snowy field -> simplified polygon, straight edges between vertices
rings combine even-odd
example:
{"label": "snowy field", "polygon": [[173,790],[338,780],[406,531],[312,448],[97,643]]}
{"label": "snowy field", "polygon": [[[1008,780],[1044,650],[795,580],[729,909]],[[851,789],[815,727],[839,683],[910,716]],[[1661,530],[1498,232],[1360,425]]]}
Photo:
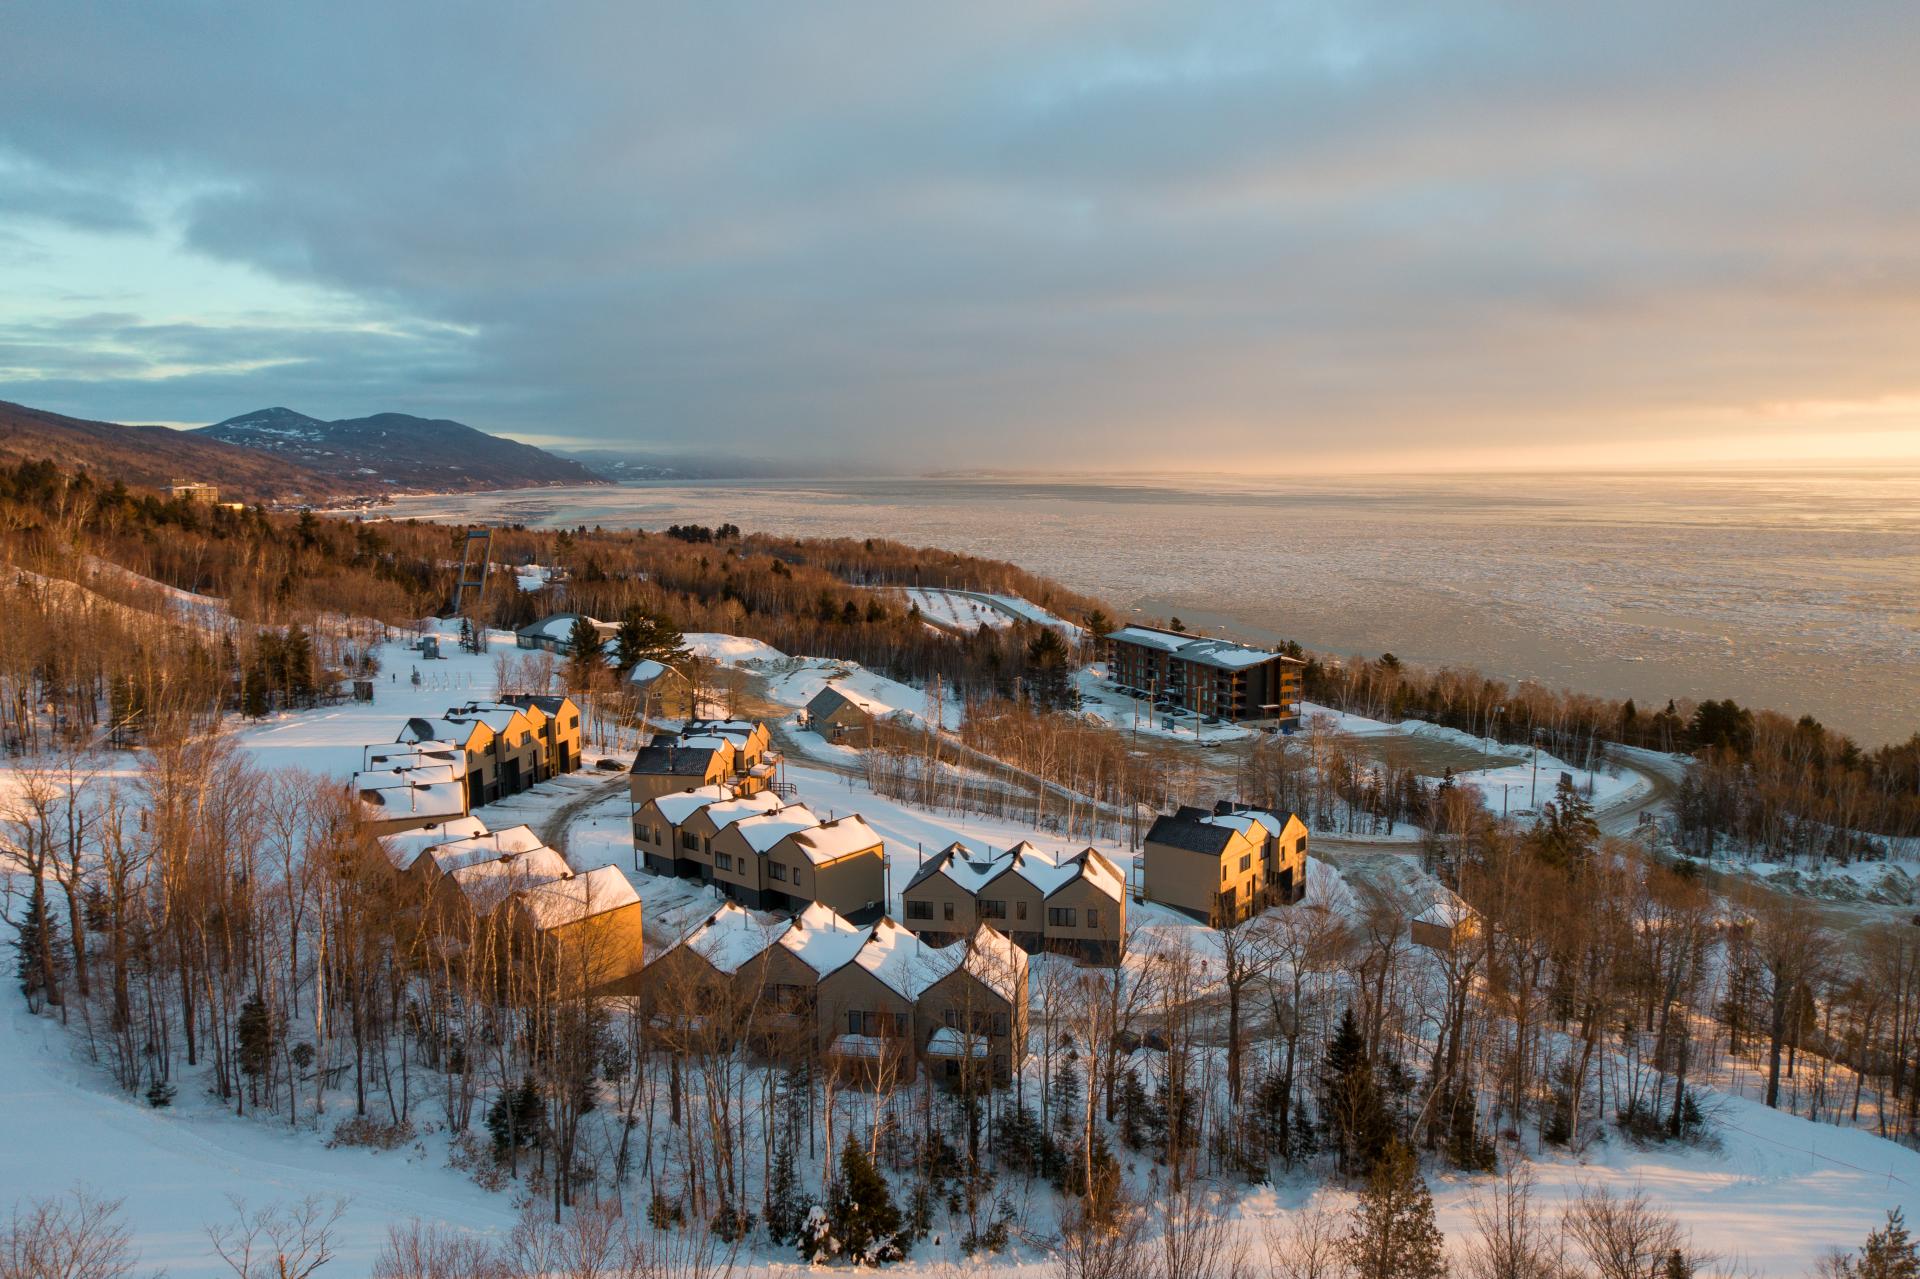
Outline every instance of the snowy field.
{"label": "snowy field", "polygon": [[[516,1215],[515,1191],[489,1193],[447,1165],[447,1133],[435,1129],[433,1107],[420,1106],[421,1130],[412,1145],[386,1153],[326,1147],[326,1128],[290,1130],[283,1119],[234,1117],[189,1073],[172,1108],[157,1111],[118,1092],[105,1072],[80,1058],[77,1038],[54,1022],[29,1016],[12,994],[0,1006],[0,1130],[8,1135],[0,1169],[0,1205],[84,1183],[123,1204],[147,1267],[184,1279],[225,1274],[211,1256],[201,1227],[231,1219],[230,1194],[256,1208],[313,1194],[349,1199],[336,1259],[321,1278],[367,1275],[389,1224],[417,1217],[502,1238]],[[1818,1125],[1743,1100],[1708,1093],[1720,1148],[1635,1148],[1614,1137],[1580,1159],[1556,1154],[1532,1165],[1548,1205],[1589,1185],[1644,1191],[1728,1267],[1781,1276],[1805,1274],[1828,1246],[1854,1246],[1891,1206],[1920,1214],[1920,1155],[1861,1131]],[[236,730],[237,742],[262,765],[300,767],[344,778],[358,766],[365,743],[391,741],[406,718],[493,694],[493,656],[461,654],[447,637],[442,661],[417,660],[397,642],[383,648],[375,701],[287,714]],[[563,842],[576,870],[611,864],[626,871],[644,901],[651,950],[669,943],[718,904],[712,889],[633,871],[629,802],[618,780],[588,773],[554,781],[481,811],[493,827],[525,822],[540,831],[568,804],[606,792],[574,818]],[[858,811],[888,842],[890,902],[923,859],[957,838],[982,852],[1029,839],[1050,852],[1077,848],[1013,822],[930,815],[876,796],[857,779],[789,760],[786,776],[822,817]],[[1231,1212],[1237,1229],[1258,1249],[1267,1224],[1319,1195],[1344,1203],[1345,1193],[1304,1180],[1245,1191]],[[1025,1195],[1020,1238],[1008,1256],[967,1263],[986,1272],[1025,1279],[1051,1274],[1044,1241],[1055,1228],[1046,1194]],[[1442,1228],[1455,1238],[1468,1231],[1470,1199],[1489,1179],[1431,1173]],[[1212,933],[1166,911],[1130,903],[1130,914],[1156,942],[1210,948]],[[721,635],[688,638],[720,660],[775,666],[794,661],[762,645]],[[798,662],[782,675],[780,701],[800,706],[840,663]],[[924,695],[855,667],[844,677],[894,707],[924,714]],[[1351,893],[1333,868],[1315,859],[1308,869],[1308,902],[1351,910]],[[894,1271],[903,1275],[940,1276],[962,1261],[949,1235]],[[1461,779],[1494,796],[1533,766],[1514,751],[1513,763]],[[751,1260],[755,1274],[799,1273],[790,1253],[759,1244]],[[1422,728],[1339,717],[1344,732],[1421,732]],[[1630,781],[1576,774],[1602,804]],[[1124,847],[1100,846],[1123,869],[1132,861]],[[1129,1155],[1136,1178],[1148,1175],[1143,1159]],[[510,636],[494,634],[494,652],[511,648]]]}

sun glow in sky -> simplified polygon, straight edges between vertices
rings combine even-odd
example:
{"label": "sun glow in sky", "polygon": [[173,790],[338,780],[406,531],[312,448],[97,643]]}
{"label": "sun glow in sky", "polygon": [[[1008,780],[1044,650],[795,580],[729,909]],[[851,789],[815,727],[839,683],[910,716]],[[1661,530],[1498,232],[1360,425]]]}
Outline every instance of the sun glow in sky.
{"label": "sun glow in sky", "polygon": [[899,470],[954,467],[1368,470],[1810,464],[1920,458],[1920,165],[1911,164],[1920,10],[1909,5],[1707,1],[1696,5],[982,3],[928,14],[883,4],[678,11],[513,5],[75,6],[35,0],[11,8],[0,52],[0,398],[110,420],[200,423],[276,403],[328,417],[392,409],[452,417],[539,442],[680,451],[722,439],[765,456]]}

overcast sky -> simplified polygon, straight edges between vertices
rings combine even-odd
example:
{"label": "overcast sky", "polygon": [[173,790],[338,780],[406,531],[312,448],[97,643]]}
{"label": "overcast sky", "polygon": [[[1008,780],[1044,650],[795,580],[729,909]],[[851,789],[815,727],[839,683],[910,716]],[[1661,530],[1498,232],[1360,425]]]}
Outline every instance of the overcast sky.
{"label": "overcast sky", "polygon": [[1920,455],[1920,4],[1744,0],[1363,4],[1062,3],[573,5],[513,3],[112,4],[19,0],[0,11],[0,397],[89,417],[198,424],[275,403],[329,418],[399,408],[548,443],[751,449],[777,456],[836,456],[895,470],[963,466],[1395,469],[1446,464],[1620,464]]}

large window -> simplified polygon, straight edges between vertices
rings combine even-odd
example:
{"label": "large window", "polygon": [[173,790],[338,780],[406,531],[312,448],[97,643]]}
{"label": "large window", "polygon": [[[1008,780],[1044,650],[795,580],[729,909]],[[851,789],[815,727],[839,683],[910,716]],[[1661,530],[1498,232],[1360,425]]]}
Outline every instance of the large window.
{"label": "large window", "polygon": [[700,839],[696,834],[690,831],[682,831],[680,837],[682,846],[687,850],[696,852],[700,850]]}
{"label": "large window", "polygon": [[1006,916],[1006,904],[1004,900],[992,900],[982,899],[978,901],[979,918],[1004,920]]}
{"label": "large window", "polygon": [[731,856],[724,853],[715,854],[714,859],[717,869],[724,870],[731,870],[733,865]]}
{"label": "large window", "polygon": [[896,1037],[900,1035],[903,1019],[888,1011],[848,1010],[848,1033],[870,1037]]}
{"label": "large window", "polygon": [[932,903],[925,901],[906,900],[905,905],[905,915],[908,920],[917,921],[931,921],[933,917]]}
{"label": "large window", "polygon": [[1250,871],[1252,862],[1252,854],[1246,854],[1241,857],[1239,865],[1240,872],[1245,873]]}
{"label": "large window", "polygon": [[784,883],[787,879],[787,870],[784,865],[776,862],[768,862],[768,875],[770,880]]}
{"label": "large window", "polygon": [[1048,925],[1054,927],[1066,927],[1070,928],[1076,926],[1077,912],[1075,908],[1067,907],[1050,907],[1048,911]]}

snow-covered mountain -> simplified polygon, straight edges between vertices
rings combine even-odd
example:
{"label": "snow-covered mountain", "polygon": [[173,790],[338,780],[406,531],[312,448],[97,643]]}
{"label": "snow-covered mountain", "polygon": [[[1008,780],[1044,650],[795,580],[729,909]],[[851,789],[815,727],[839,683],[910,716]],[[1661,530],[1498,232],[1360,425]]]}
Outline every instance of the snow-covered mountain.
{"label": "snow-covered mountain", "polygon": [[222,442],[280,455],[305,467],[367,490],[392,489],[445,491],[602,483],[604,479],[583,465],[520,442],[485,433],[455,421],[391,413],[328,422],[285,407],[272,407],[237,416],[193,432]]}

